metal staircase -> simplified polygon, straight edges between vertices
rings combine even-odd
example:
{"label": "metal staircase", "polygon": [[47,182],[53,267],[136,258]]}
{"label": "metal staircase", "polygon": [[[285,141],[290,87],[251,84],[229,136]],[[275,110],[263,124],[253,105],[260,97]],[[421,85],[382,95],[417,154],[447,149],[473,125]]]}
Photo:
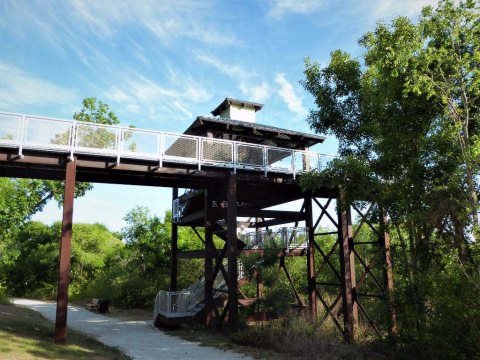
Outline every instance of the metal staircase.
{"label": "metal staircase", "polygon": [[[205,278],[204,276],[188,288],[184,290],[172,292],[161,290],[158,292],[155,300],[153,318],[155,325],[163,323],[167,325],[173,325],[191,321],[204,309],[205,289]],[[303,227],[284,227],[274,230],[266,230],[251,232],[243,232],[238,235],[239,241],[242,241],[245,245],[244,249],[272,249],[285,250],[287,253],[292,250],[303,249],[307,248],[308,236],[308,229]],[[216,276],[213,287],[214,291],[214,299],[218,299],[227,290],[227,285],[222,273],[219,271]],[[238,276],[237,280],[246,280],[246,275],[242,263],[239,259],[237,263],[238,269]],[[223,265],[227,265],[227,261],[223,261]]]}

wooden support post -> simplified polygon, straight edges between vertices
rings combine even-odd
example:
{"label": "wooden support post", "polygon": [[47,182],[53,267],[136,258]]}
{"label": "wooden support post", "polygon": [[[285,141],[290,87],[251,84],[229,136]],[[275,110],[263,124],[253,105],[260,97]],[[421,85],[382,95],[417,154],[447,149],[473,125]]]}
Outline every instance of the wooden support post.
{"label": "wooden support post", "polygon": [[[174,222],[174,217],[178,214],[172,214],[171,241],[171,270],[170,274],[171,279],[170,284],[170,291],[177,291],[178,265],[178,261],[177,257],[178,251],[178,226],[176,222]],[[172,202],[178,198],[178,188],[172,188]]]}
{"label": "wooden support post", "polygon": [[355,332],[358,322],[358,307],[356,301],[356,284],[354,258],[353,245],[353,240],[352,223],[350,205],[345,203],[345,197],[343,193],[338,200],[340,202],[337,206],[339,210],[339,237],[340,247],[341,281],[343,304],[344,334],[345,341],[349,343],[354,340]]}
{"label": "wooden support post", "polygon": [[64,190],[64,198],[62,224],[62,230],[60,246],[60,258],[58,282],[57,297],[56,319],[55,328],[55,342],[58,344],[65,344],[67,335],[67,321],[68,299],[68,293],[70,269],[71,244],[72,234],[73,210],[75,186],[76,164],[76,158],[66,163],[66,170]]}
{"label": "wooden support post", "polygon": [[381,241],[383,248],[384,260],[385,264],[384,269],[384,283],[385,289],[387,293],[387,297],[389,316],[389,321],[390,321],[388,330],[390,335],[397,333],[396,322],[396,316],[395,311],[393,305],[393,277],[391,257],[390,246],[390,238],[387,226],[388,221],[386,213],[384,209],[381,209]]}
{"label": "wooden support post", "polygon": [[209,327],[213,327],[214,315],[213,282],[214,284],[213,269],[213,260],[216,255],[216,251],[214,247],[213,238],[211,214],[212,199],[211,198],[211,190],[209,187],[205,192],[205,285],[205,324]]}
{"label": "wooden support post", "polygon": [[309,311],[312,321],[317,321],[317,306],[316,289],[315,266],[314,252],[315,252],[314,242],[315,231],[313,221],[312,200],[311,196],[306,196],[304,199],[305,212],[306,218],[306,226],[308,230],[308,243],[306,260],[307,262],[307,279],[308,291],[309,307]]}
{"label": "wooden support post", "polygon": [[231,173],[228,177],[227,194],[227,247],[228,269],[228,311],[229,315],[228,319],[228,323],[230,330],[236,330],[238,325],[238,268],[237,253],[238,249],[237,238],[237,179],[236,175]]}

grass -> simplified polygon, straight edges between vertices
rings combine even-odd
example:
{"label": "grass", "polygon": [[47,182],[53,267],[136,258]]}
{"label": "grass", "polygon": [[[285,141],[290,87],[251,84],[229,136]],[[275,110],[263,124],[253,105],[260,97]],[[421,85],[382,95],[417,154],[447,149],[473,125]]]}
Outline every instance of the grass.
{"label": "grass", "polygon": [[357,360],[369,359],[376,360],[384,360],[385,356],[364,345],[345,345],[338,335],[335,329],[330,329],[323,327],[317,327],[310,323],[310,321],[302,316],[296,315],[262,323],[252,324],[235,336],[235,342],[261,348],[268,348],[274,353],[278,354],[278,359],[309,359],[338,360],[342,359]]}
{"label": "grass", "polygon": [[121,360],[131,359],[114,348],[108,347],[97,341],[95,339],[71,330],[68,331],[68,345],[56,345],[54,342],[54,323],[46,319],[35,311],[12,305],[8,305],[0,304],[0,358],[5,360],[50,359],[65,359],[112,360],[116,359]]}
{"label": "grass", "polygon": [[186,340],[199,343],[203,346],[208,346],[244,354],[256,359],[300,360],[307,359],[338,360],[384,360],[388,358],[364,345],[344,345],[338,336],[332,336],[329,331],[320,331],[302,317],[287,319],[262,323],[252,323],[240,331],[228,334],[207,330],[203,327],[187,327],[183,326],[174,330],[164,329],[169,335],[181,337]]}
{"label": "grass", "polygon": [[174,329],[161,329],[168,335],[179,337],[185,340],[198,343],[202,346],[208,347],[212,347],[223,350],[228,350],[249,356],[255,359],[274,359],[283,360],[284,358],[278,353],[265,348],[257,348],[257,347],[239,343],[235,341],[235,334],[225,334],[217,331],[204,329],[206,327],[200,326],[184,326]]}

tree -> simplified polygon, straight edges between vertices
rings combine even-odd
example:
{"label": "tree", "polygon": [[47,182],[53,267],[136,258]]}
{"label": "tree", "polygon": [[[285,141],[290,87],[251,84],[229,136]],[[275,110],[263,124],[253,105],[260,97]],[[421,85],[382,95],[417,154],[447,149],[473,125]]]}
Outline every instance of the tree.
{"label": "tree", "polygon": [[408,214],[416,211],[428,219],[423,226],[443,232],[448,231],[456,237],[456,244],[462,254],[466,256],[469,240],[474,239],[473,226],[477,227],[478,150],[480,92],[479,65],[480,30],[478,9],[472,0],[456,6],[450,1],[444,0],[435,12],[429,7],[425,8],[419,24],[415,25],[405,18],[397,18],[390,27],[382,23],[378,24],[375,32],[366,34],[359,43],[366,48],[364,65],[339,50],[333,52],[329,66],[322,69],[318,63],[306,60],[304,87],[314,96],[318,109],[311,111],[308,121],[314,130],[335,135],[339,139],[341,159],[333,162],[329,172],[322,177],[305,177],[304,186],[317,184],[322,181],[336,181],[357,194],[366,188],[379,191],[386,205],[395,204],[394,213]]}
{"label": "tree", "polygon": [[82,101],[83,106],[80,112],[74,112],[73,119],[77,121],[94,123],[98,124],[113,125],[119,124],[120,122],[118,118],[114,112],[110,110],[109,105],[104,103],[100,101],[97,102],[96,98],[92,97],[90,98],[86,98]]}
{"label": "tree", "polygon": [[[455,4],[449,0],[441,0],[434,11],[431,7],[424,8],[419,22],[415,24],[400,16],[389,25],[379,22],[374,31],[363,36],[359,42],[365,49],[363,62],[340,50],[332,52],[329,64],[325,67],[306,58],[303,85],[314,97],[317,109],[311,111],[307,121],[315,131],[335,135],[339,141],[340,157],[333,161],[326,171],[303,176],[300,181],[305,189],[314,189],[322,185],[343,187],[350,201],[361,199],[380,203],[390,214],[391,229],[395,230],[394,253],[402,275],[397,275],[397,289],[404,290],[402,308],[415,308],[411,328],[407,315],[403,312],[403,325],[420,338],[430,336],[443,326],[438,315],[446,309],[440,294],[450,291],[444,286],[453,279],[446,269],[455,269],[455,277],[470,297],[478,299],[478,261],[475,256],[478,221],[479,162],[480,88],[480,10],[477,2],[469,0]],[[475,346],[465,341],[461,350],[474,353]],[[470,318],[475,318],[475,306],[464,310]],[[463,303],[450,304],[463,310]],[[478,322],[469,331],[478,331]],[[453,329],[453,317],[448,324]]]}
{"label": "tree", "polygon": [[[0,264],[13,262],[12,253],[9,248],[14,245],[15,237],[19,230],[33,215],[42,210],[48,202],[53,199],[58,202],[59,206],[63,203],[64,186],[64,182],[60,181],[29,179],[16,179],[0,178]],[[87,121],[102,124],[119,124],[118,119],[114,113],[110,111],[108,105],[101,102],[97,103],[95,98],[88,98],[83,101],[83,108],[78,112],[74,112],[73,118],[79,121]],[[84,196],[86,192],[94,187],[89,183],[77,183],[75,187],[75,198]],[[66,143],[60,137],[64,136],[68,139],[71,134],[67,133],[63,135],[57,135],[55,141]],[[0,276],[0,282],[2,280],[4,272]]]}
{"label": "tree", "polygon": [[[54,199],[60,204],[63,203],[63,182],[47,180],[28,179],[1,179],[0,184],[0,223],[8,223],[8,226],[2,227],[8,231],[26,221],[34,214],[42,210],[49,200]],[[109,110],[109,106],[99,101],[97,105],[96,98],[87,98],[83,100],[83,108],[78,112],[74,113],[73,118],[78,121],[87,121],[92,123],[107,124],[118,124],[119,121],[115,113]],[[84,196],[87,191],[92,189],[92,185],[88,183],[77,183],[75,190],[75,198]],[[17,215],[12,217],[13,212]]]}

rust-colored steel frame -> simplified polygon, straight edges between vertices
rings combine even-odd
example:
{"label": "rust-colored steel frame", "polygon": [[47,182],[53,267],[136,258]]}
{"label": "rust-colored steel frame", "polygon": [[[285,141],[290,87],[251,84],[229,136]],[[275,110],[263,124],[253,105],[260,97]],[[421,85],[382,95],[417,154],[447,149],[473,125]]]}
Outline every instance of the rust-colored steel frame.
{"label": "rust-colored steel frame", "polygon": [[[234,329],[238,318],[238,280],[227,275],[236,273],[236,261],[239,250],[235,232],[237,216],[251,216],[259,219],[252,226],[261,228],[293,222],[304,221],[309,229],[309,242],[306,254],[310,315],[315,318],[319,312],[317,302],[321,303],[326,313],[320,321],[331,318],[348,342],[354,338],[359,312],[366,317],[374,330],[375,325],[366,312],[359,298],[376,294],[362,294],[358,290],[368,277],[373,279],[383,297],[390,301],[391,317],[390,331],[395,332],[395,318],[391,304],[391,295],[393,287],[389,241],[384,214],[378,231],[358,209],[352,208],[362,217],[361,226],[366,225],[377,232],[379,244],[383,252],[382,264],[366,263],[355,248],[363,244],[354,241],[358,232],[352,233],[350,208],[340,211],[336,219],[326,210],[338,196],[336,189],[321,189],[316,194],[305,196],[293,180],[279,174],[273,174],[266,178],[247,172],[239,172],[235,175],[220,169],[211,169],[207,171],[178,167],[162,168],[154,167],[147,162],[133,161],[118,166],[110,164],[110,160],[85,155],[67,162],[64,155],[49,153],[40,154],[26,151],[21,158],[14,156],[9,149],[0,149],[0,176],[65,180],[65,197],[62,233],[55,341],[59,343],[66,342],[66,311],[68,303],[68,279],[70,263],[71,230],[75,181],[86,181],[117,184],[130,184],[182,188],[206,189],[204,214],[199,217],[200,225],[205,227],[205,250],[193,252],[179,252],[177,245],[178,228],[174,227],[175,231],[172,237],[172,274],[171,289],[176,290],[177,261],[173,259],[197,257],[205,257],[205,305],[206,323],[212,325],[228,320],[228,326]],[[328,218],[336,227],[337,240],[330,250],[324,251],[316,240],[319,235],[315,231],[323,218]],[[227,223],[225,248],[217,250],[214,245],[215,222],[218,218],[219,210],[212,207],[212,201],[219,199],[227,204],[226,210],[220,210]],[[213,294],[213,281],[219,271],[223,274],[228,285],[229,301],[221,313],[215,305]],[[283,212],[261,209],[304,198],[304,205],[299,212]],[[330,304],[322,296],[321,287],[333,285],[342,290]],[[318,280],[319,273],[328,268],[333,271],[339,283],[323,284]],[[383,283],[370,271],[374,266],[382,266],[384,270]],[[331,255],[339,251],[342,266],[337,269],[331,259]],[[315,222],[313,218],[312,203],[319,207],[320,214]],[[228,273],[222,263],[226,255],[229,261]],[[361,265],[359,274],[355,274],[355,260]],[[317,199],[327,199],[325,206]],[[343,311],[337,312],[341,301]],[[340,315],[344,315],[343,327],[341,323]],[[223,189],[220,196],[218,186]],[[174,189],[173,197],[177,196]]]}
{"label": "rust-colored steel frame", "polygon": [[65,177],[64,198],[62,224],[62,231],[60,245],[60,257],[58,281],[57,301],[55,331],[55,342],[59,344],[65,344],[67,337],[67,321],[68,299],[68,293],[70,270],[71,242],[72,238],[73,210],[75,186],[76,164],[76,159],[71,159],[66,165]]}
{"label": "rust-colored steel frame", "polygon": [[[322,257],[315,270],[315,262],[312,254],[307,255],[307,274],[309,281],[309,301],[312,316],[316,317],[318,313],[315,308],[317,300],[322,304],[324,311],[323,317],[316,320],[321,324],[330,318],[338,329],[343,335],[346,342],[350,342],[354,340],[359,320],[359,311],[367,320],[371,328],[378,333],[376,325],[362,304],[361,297],[378,297],[386,300],[389,308],[390,318],[389,333],[395,332],[395,317],[392,305],[392,295],[393,285],[390,252],[389,237],[386,226],[387,220],[383,211],[379,216],[380,221],[377,229],[368,217],[375,207],[372,203],[364,214],[356,205],[345,204],[343,194],[337,199],[337,221],[328,211],[333,205],[333,198],[328,198],[323,206],[320,200],[314,197],[305,200],[305,204],[310,214],[312,201],[318,206],[320,213],[315,224],[307,217],[308,228],[316,229],[322,220],[328,218],[337,231],[332,231],[313,233],[309,238],[309,252],[316,252]],[[383,255],[383,264],[377,264],[374,258],[368,265],[355,247],[367,244],[376,244],[380,246],[379,250]],[[368,226],[379,240],[366,242],[355,241],[363,226]],[[337,239],[328,251],[323,250],[316,239],[323,235],[336,235]],[[360,293],[359,289],[364,284],[369,276],[380,291],[379,294]],[[317,281],[318,276],[328,269],[333,272],[338,282],[328,283]],[[341,289],[330,304],[322,292],[322,288],[333,288]],[[384,277],[383,284],[372,271],[373,267],[382,266]],[[361,218],[353,233],[352,224],[352,210]],[[333,255],[338,252],[340,265],[339,269],[332,259]],[[361,266],[360,277],[356,272],[355,263],[356,259]],[[343,319],[343,324],[339,317],[340,313]]]}

